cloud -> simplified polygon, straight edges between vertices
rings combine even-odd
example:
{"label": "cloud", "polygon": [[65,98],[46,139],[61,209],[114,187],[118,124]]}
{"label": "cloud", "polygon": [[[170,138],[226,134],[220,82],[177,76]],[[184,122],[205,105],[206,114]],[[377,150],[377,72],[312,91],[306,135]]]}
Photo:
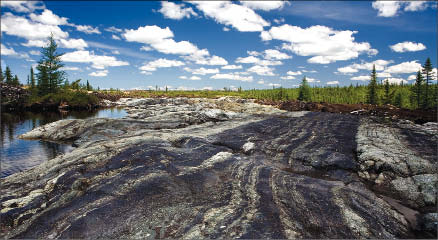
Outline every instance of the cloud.
{"label": "cloud", "polygon": [[235,80],[247,82],[251,82],[253,81],[253,77],[251,76],[242,76],[238,74],[234,73],[228,73],[224,74],[216,74],[210,77],[212,79],[224,79]]}
{"label": "cloud", "polygon": [[306,80],[310,83],[316,83],[314,82],[318,83],[321,81],[314,78],[306,77]]}
{"label": "cloud", "polygon": [[280,19],[276,19],[272,20],[277,24],[280,24],[285,22],[285,19],[283,18],[278,18]]}
{"label": "cloud", "polygon": [[274,83],[269,83],[266,85],[273,87],[280,87],[281,85],[282,84]]}
{"label": "cloud", "polygon": [[190,77],[190,80],[201,80],[201,78],[197,76],[194,76]]}
{"label": "cloud", "polygon": [[114,26],[110,26],[112,27],[105,28],[104,30],[110,32],[115,33],[119,33],[123,32],[123,30]]}
{"label": "cloud", "polygon": [[325,84],[329,85],[338,85],[339,83],[339,81],[330,81]]}
{"label": "cloud", "polygon": [[227,65],[220,68],[223,68],[221,69],[233,70],[238,69],[242,69],[242,65]]}
{"label": "cloud", "polygon": [[226,27],[223,27],[223,31],[227,32],[231,30],[230,29]]}
{"label": "cloud", "polygon": [[385,78],[392,77],[390,73],[384,72],[379,72],[375,75],[377,75],[377,77],[381,78]]}
{"label": "cloud", "polygon": [[288,2],[284,1],[241,1],[241,3],[245,6],[255,10],[259,10],[268,11],[276,9],[280,9]]}
{"label": "cloud", "polygon": [[140,50],[145,51],[152,51],[154,50],[150,47],[146,46],[142,46],[140,49]]}
{"label": "cloud", "polygon": [[404,62],[396,65],[390,66],[386,69],[383,71],[385,72],[393,74],[410,73],[416,72],[421,69],[422,65],[416,62],[418,61],[411,61],[407,62]]}
{"label": "cloud", "polygon": [[420,11],[424,10],[428,7],[427,5],[427,1],[411,1],[409,2],[408,2],[404,9],[406,11]]}
{"label": "cloud", "polygon": [[83,32],[87,34],[101,34],[101,33],[98,28],[99,27],[93,27],[89,25],[75,25],[73,26],[77,29],[76,30]]}
{"label": "cloud", "polygon": [[1,7],[7,7],[17,12],[24,12],[29,13],[27,12],[32,12],[37,9],[44,9],[45,7],[43,2],[41,1],[1,1]]}
{"label": "cloud", "polygon": [[351,66],[345,66],[347,67],[342,67],[337,69],[338,72],[343,74],[347,74],[354,73],[358,72],[359,70]]}
{"label": "cloud", "polygon": [[253,66],[246,71],[251,72],[258,74],[256,75],[267,76],[275,76],[275,74],[273,72],[274,69],[267,66],[264,66],[257,65]]}
{"label": "cloud", "polygon": [[198,60],[202,58],[202,56],[208,56],[209,52],[204,49],[200,50],[193,44],[187,41],[183,41],[177,42],[171,38],[175,37],[173,33],[169,27],[163,28],[154,25],[152,26],[148,26],[140,27],[136,30],[132,29],[126,30],[122,35],[127,41],[132,42],[138,42],[148,44],[154,49],[160,52],[167,54],[191,55]]}
{"label": "cloud", "polygon": [[376,69],[376,71],[383,71],[387,65],[393,62],[392,60],[389,61],[380,59],[372,62],[364,62],[352,64],[347,66],[343,67],[337,69],[337,73],[345,74],[349,74],[358,72],[360,70],[366,70],[371,71],[374,65]]}
{"label": "cloud", "polygon": [[274,39],[290,42],[287,44],[283,44],[282,48],[301,56],[311,56],[311,58],[307,60],[310,63],[326,64],[338,61],[356,58],[361,54],[366,53],[370,55],[374,55],[378,52],[376,49],[372,49],[368,42],[355,42],[353,35],[358,32],[349,30],[341,31],[337,31],[325,26],[318,25],[305,28],[286,24],[278,27],[273,27],[268,31],[262,32],[261,36],[262,40],[267,41]]}
{"label": "cloud", "polygon": [[54,14],[53,13],[51,10],[46,9],[40,14],[42,15],[37,15],[33,13],[32,12],[29,16],[33,21],[38,22],[49,25],[55,25],[55,26],[59,25],[63,25],[67,24],[67,22],[68,18],[62,17],[60,17]]}
{"label": "cloud", "polygon": [[201,75],[212,74],[219,73],[219,69],[216,68],[212,69],[207,69],[202,67],[198,69],[192,69],[187,67],[183,69],[186,70],[184,71],[190,72],[195,75]]}
{"label": "cloud", "polygon": [[414,75],[410,75],[407,80],[416,80],[416,77],[418,76]]}
{"label": "cloud", "polygon": [[392,17],[397,15],[398,11],[401,6],[401,2],[399,1],[376,1],[372,3],[372,7],[377,10],[378,10],[378,16],[385,17]]}
{"label": "cloud", "polygon": [[192,8],[184,8],[183,4],[179,5],[172,2],[163,1],[161,4],[162,8],[158,11],[161,13],[167,18],[178,20],[180,20],[186,17],[189,18],[193,15],[193,16],[197,16],[197,15],[193,10]]}
{"label": "cloud", "polygon": [[376,1],[372,3],[372,7],[377,10],[378,10],[378,16],[385,17],[393,17],[398,15],[402,10],[407,11],[420,11],[425,10],[428,6],[427,1]]}
{"label": "cloud", "polygon": [[88,47],[88,44],[82,39],[60,39],[59,42],[60,47],[67,48],[83,50],[84,48]]}
{"label": "cloud", "polygon": [[187,79],[187,76],[179,76],[180,79]]}
{"label": "cloud", "polygon": [[176,67],[186,65],[182,62],[177,60],[170,60],[162,58],[155,60],[148,63],[140,67],[139,69],[145,71],[156,71],[158,67],[159,68],[163,68]]}
{"label": "cloud", "polygon": [[236,63],[246,63],[248,64],[253,63],[257,63],[261,60],[256,57],[252,56],[249,56],[244,58],[240,57],[236,59]]}
{"label": "cloud", "polygon": [[100,77],[104,77],[108,75],[108,70],[104,70],[100,71],[96,71],[89,74],[89,76]]}
{"label": "cloud", "polygon": [[254,64],[259,65],[267,66],[272,65],[282,65],[282,62],[280,61],[262,60],[256,57],[252,56],[248,56],[248,57],[241,58],[243,57],[238,57],[235,62],[238,63]]}
{"label": "cloud", "polygon": [[270,59],[282,60],[286,59],[290,59],[293,57],[286,54],[274,49],[268,49],[264,51],[265,55],[265,59],[272,60]]}
{"label": "cloud", "polygon": [[289,71],[285,74],[294,76],[298,75],[301,75],[303,73],[300,71],[295,71],[297,72]]}
{"label": "cloud", "polygon": [[260,80],[256,83],[260,84],[264,84],[266,83],[262,80]]}
{"label": "cloud", "polygon": [[360,76],[352,77],[351,80],[360,81],[367,81],[371,79],[371,77],[367,75],[364,75]]}
{"label": "cloud", "polygon": [[205,65],[226,65],[229,63],[223,58],[215,55],[210,58],[207,58],[203,57],[196,60],[196,64]]}
{"label": "cloud", "polygon": [[284,76],[279,78],[286,80],[292,80],[296,78],[293,76],[289,76],[291,75],[287,76]]}
{"label": "cloud", "polygon": [[389,78],[387,79],[390,84],[395,84],[408,83],[408,81],[404,79],[400,78]]}
{"label": "cloud", "polygon": [[8,12],[1,16],[1,32],[5,32],[6,34],[24,38],[28,40],[36,40],[47,39],[52,33],[55,39],[64,39],[68,37],[68,33],[61,30],[58,26],[39,23],[30,21],[24,17],[16,16]]}
{"label": "cloud", "polygon": [[[76,71],[80,69],[77,67],[63,67],[62,70],[67,71]],[[98,70],[97,72],[99,72]]]}
{"label": "cloud", "polygon": [[194,1],[189,3],[191,3],[195,5],[198,10],[202,11],[204,15],[213,19],[217,22],[225,25],[233,27],[239,31],[244,32],[253,32],[262,31],[264,26],[269,26],[270,24],[248,7],[236,4],[226,1]]}
{"label": "cloud", "polygon": [[411,52],[424,50],[427,48],[422,43],[418,43],[405,41],[405,42],[398,43],[394,45],[389,46],[393,51],[402,53],[403,52]]}
{"label": "cloud", "polygon": [[115,58],[116,57],[111,56],[107,56],[95,55],[93,51],[89,51],[79,50],[80,51],[68,52],[61,56],[61,60],[67,62],[92,63],[92,67],[98,69],[103,69],[107,67],[121,66],[125,66],[130,64],[129,63],[124,61],[120,61]]}
{"label": "cloud", "polygon": [[38,51],[32,50],[28,52],[32,55],[40,55],[40,52]]}
{"label": "cloud", "polygon": [[122,39],[118,36],[113,34],[112,37],[112,39],[116,40],[120,40]]}
{"label": "cloud", "polygon": [[121,53],[117,50],[112,50],[111,52],[114,54],[119,55]]}
{"label": "cloud", "polygon": [[18,53],[12,48],[7,48],[5,45],[1,44],[1,54],[4,55],[18,55]]}

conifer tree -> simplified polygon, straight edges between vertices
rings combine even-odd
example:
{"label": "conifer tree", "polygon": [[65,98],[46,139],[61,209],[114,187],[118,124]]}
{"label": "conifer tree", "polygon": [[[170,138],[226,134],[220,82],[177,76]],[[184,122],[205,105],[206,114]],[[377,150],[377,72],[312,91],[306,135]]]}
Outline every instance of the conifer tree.
{"label": "conifer tree", "polygon": [[35,78],[33,67],[31,67],[30,72],[30,88],[33,89],[36,87]]}
{"label": "conifer tree", "polygon": [[416,107],[420,107],[422,104],[423,95],[424,81],[423,77],[420,70],[417,73],[416,80],[412,89],[414,98],[415,98],[415,103]]}
{"label": "conifer tree", "polygon": [[311,98],[310,87],[307,80],[305,76],[304,77],[302,80],[302,82],[299,88],[299,93],[298,100],[303,101],[310,101]]}
{"label": "conifer tree", "polygon": [[373,65],[372,73],[371,74],[371,78],[370,82],[368,86],[368,103],[371,104],[377,104],[377,76],[376,72],[375,65]]}
{"label": "conifer tree", "polygon": [[11,84],[12,86],[13,82],[13,77],[10,69],[9,66],[6,66],[5,75],[5,83],[7,84]]}
{"label": "conifer tree", "polygon": [[385,96],[384,103],[386,104],[390,104],[391,100],[390,102],[390,87],[388,79],[387,78],[384,82],[384,88]]}
{"label": "conifer tree", "polygon": [[38,64],[37,68],[39,72],[38,75],[38,79],[42,84],[38,87],[43,87],[40,90],[41,93],[55,93],[58,89],[60,85],[64,82],[66,73],[60,69],[65,65],[61,61],[62,54],[57,53],[57,45],[54,39],[53,34],[48,38],[49,42],[47,46],[42,48],[42,57]]}
{"label": "conifer tree", "polygon": [[1,84],[4,80],[4,76],[2,71],[1,64],[0,65],[0,82]]}
{"label": "conifer tree", "polygon": [[422,106],[423,108],[427,108],[431,106],[431,102],[430,89],[429,91],[430,86],[429,86],[431,81],[434,80],[433,75],[432,73],[433,69],[430,58],[427,58],[427,59],[423,67],[423,74],[425,77],[425,78],[424,97]]}
{"label": "conifer tree", "polygon": [[15,75],[14,79],[13,77],[12,85],[17,86],[21,85],[20,84],[19,80],[17,75]]}
{"label": "conifer tree", "polygon": [[86,86],[87,91],[91,91],[91,87],[88,80],[87,79]]}

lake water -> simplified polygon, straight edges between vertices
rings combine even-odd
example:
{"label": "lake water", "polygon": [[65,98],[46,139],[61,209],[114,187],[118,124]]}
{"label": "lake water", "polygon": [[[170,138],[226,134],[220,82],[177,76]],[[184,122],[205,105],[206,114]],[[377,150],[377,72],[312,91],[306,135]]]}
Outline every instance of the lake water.
{"label": "lake water", "polygon": [[36,113],[29,112],[15,113],[1,113],[0,136],[0,177],[4,177],[33,167],[43,162],[53,158],[60,154],[70,152],[75,148],[70,144],[64,144],[35,140],[24,140],[18,139],[18,136],[31,130],[39,126],[59,120],[64,119],[108,118],[121,118],[126,116],[126,112],[121,108],[107,108],[91,112],[87,111],[54,112]]}

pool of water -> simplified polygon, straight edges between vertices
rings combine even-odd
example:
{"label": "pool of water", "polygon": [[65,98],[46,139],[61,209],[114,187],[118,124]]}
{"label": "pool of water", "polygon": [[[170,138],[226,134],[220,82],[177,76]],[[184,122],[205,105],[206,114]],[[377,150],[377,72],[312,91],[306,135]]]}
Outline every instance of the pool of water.
{"label": "pool of water", "polygon": [[2,113],[0,124],[0,177],[4,177],[33,167],[58,155],[72,151],[74,148],[69,144],[65,144],[34,140],[24,140],[18,139],[18,136],[42,125],[63,119],[109,118],[121,118],[126,116],[126,111],[121,108],[108,108],[106,109],[101,109],[92,112],[88,111],[50,112],[38,113],[27,112],[17,113]]}

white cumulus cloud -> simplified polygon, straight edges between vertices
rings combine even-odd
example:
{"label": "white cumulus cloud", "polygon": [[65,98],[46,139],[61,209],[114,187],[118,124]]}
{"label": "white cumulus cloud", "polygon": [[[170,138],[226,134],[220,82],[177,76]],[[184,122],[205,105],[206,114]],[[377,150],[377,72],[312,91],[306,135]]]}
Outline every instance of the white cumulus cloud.
{"label": "white cumulus cloud", "polygon": [[162,7],[158,11],[164,15],[167,18],[178,20],[180,20],[184,18],[190,18],[193,14],[193,16],[197,16],[197,14],[196,14],[191,7],[186,8],[181,4],[176,4],[172,2],[163,1],[161,4]]}
{"label": "white cumulus cloud", "polygon": [[224,79],[235,80],[247,82],[251,82],[253,81],[253,77],[251,76],[242,76],[238,74],[234,73],[228,73],[224,74],[216,74],[210,77],[212,79]]}
{"label": "white cumulus cloud", "polygon": [[286,24],[278,27],[272,27],[269,31],[265,31],[261,33],[262,40],[266,41],[274,39],[290,42],[283,44],[283,48],[301,56],[308,56],[312,57],[307,60],[310,63],[326,64],[334,62],[356,58],[361,54],[366,53],[370,55],[374,55],[378,52],[376,49],[372,49],[368,42],[355,42],[355,39],[353,35],[358,32],[349,30],[341,31],[334,30],[329,27],[318,25],[305,28]]}
{"label": "white cumulus cloud", "polygon": [[238,69],[242,69],[242,65],[227,65],[220,68],[223,68],[221,69],[233,70]]}
{"label": "white cumulus cloud", "polygon": [[16,16],[8,12],[1,16],[1,32],[30,40],[36,40],[47,39],[52,33],[55,39],[64,39],[68,37],[68,33],[61,30],[58,26],[54,25],[49,25],[41,23],[30,21],[25,18],[20,16]]}
{"label": "white cumulus cloud", "polygon": [[79,31],[83,32],[87,34],[101,34],[101,33],[98,28],[99,27],[93,27],[89,25],[74,25],[77,31]]}
{"label": "white cumulus cloud", "polygon": [[182,62],[177,60],[170,60],[162,58],[155,60],[148,63],[140,67],[139,69],[145,71],[156,71],[158,67],[159,68],[165,68],[176,67],[185,65],[186,64]]}
{"label": "white cumulus cloud", "polygon": [[108,75],[108,70],[104,70],[100,71],[96,71],[89,74],[89,76],[100,77],[104,77]]}
{"label": "white cumulus cloud", "polygon": [[409,62],[404,62],[399,64],[390,66],[383,71],[385,72],[393,74],[411,73],[416,72],[421,69],[422,66],[416,61],[407,61]]}
{"label": "white cumulus cloud", "polygon": [[398,43],[394,45],[389,46],[393,51],[402,53],[403,52],[411,52],[424,50],[426,49],[425,45],[421,43],[418,43],[406,41],[404,42]]}
{"label": "white cumulus cloud", "polygon": [[256,65],[251,67],[246,71],[256,73],[257,75],[266,76],[275,76],[275,74],[273,72],[274,69],[270,67],[266,66],[264,66]]}
{"label": "white cumulus cloud", "polygon": [[7,48],[5,45],[1,44],[1,55],[17,55],[18,53],[12,48]]}
{"label": "white cumulus cloud", "polygon": [[120,61],[115,58],[116,57],[110,56],[95,55],[93,51],[89,52],[91,51],[78,50],[78,51],[71,52],[65,53],[65,54],[61,56],[61,60],[67,62],[91,63],[93,68],[99,69],[103,69],[107,67],[122,66],[130,65],[129,64],[129,63],[124,61]]}
{"label": "white cumulus cloud", "polygon": [[227,1],[194,1],[189,3],[191,3],[195,5],[198,10],[202,11],[204,15],[213,19],[217,22],[225,25],[233,27],[239,31],[244,32],[249,32],[262,31],[265,26],[271,25],[266,21],[259,15],[249,8],[245,6],[240,5]]}
{"label": "white cumulus cloud", "polygon": [[241,1],[243,5],[255,10],[272,11],[270,10],[280,9],[288,2],[284,1]]}
{"label": "white cumulus cloud", "polygon": [[33,13],[32,12],[29,16],[33,21],[38,22],[49,25],[63,25],[67,24],[67,21],[68,19],[64,17],[60,17],[53,13],[51,10],[46,9],[40,14],[42,15],[37,15]]}
{"label": "white cumulus cloud", "polygon": [[330,81],[325,84],[329,85],[338,85],[339,83],[339,81]]}

